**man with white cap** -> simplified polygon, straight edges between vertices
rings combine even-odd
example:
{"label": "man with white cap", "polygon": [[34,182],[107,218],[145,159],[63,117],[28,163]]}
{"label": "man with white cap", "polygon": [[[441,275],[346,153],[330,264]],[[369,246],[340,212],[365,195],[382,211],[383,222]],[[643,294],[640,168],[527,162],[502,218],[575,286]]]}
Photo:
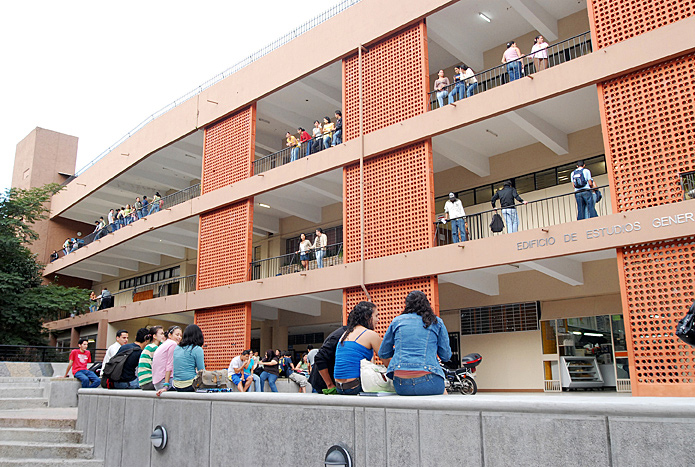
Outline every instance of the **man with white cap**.
{"label": "man with white cap", "polygon": [[465,225],[465,211],[461,201],[457,198],[453,192],[449,194],[449,199],[445,204],[444,208],[445,214],[445,219],[442,219],[442,223],[446,223],[447,221],[451,221],[452,234],[454,242],[462,242],[467,241]]}

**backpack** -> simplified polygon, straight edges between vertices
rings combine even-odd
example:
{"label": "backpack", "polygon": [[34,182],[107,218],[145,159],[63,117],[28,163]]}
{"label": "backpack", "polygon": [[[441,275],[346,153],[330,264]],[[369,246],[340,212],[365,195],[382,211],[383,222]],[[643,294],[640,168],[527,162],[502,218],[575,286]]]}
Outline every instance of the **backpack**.
{"label": "backpack", "polygon": [[122,375],[122,373],[126,360],[135,349],[131,348],[122,353],[118,353],[107,362],[102,371],[102,379],[101,386],[104,388],[108,388],[108,381],[119,381]]}
{"label": "backpack", "polygon": [[695,303],[693,303],[684,317],[678,322],[675,333],[678,338],[692,346],[695,346]]}
{"label": "backpack", "polygon": [[583,173],[584,169],[582,168],[578,168],[572,172],[571,177],[574,188],[580,189],[586,187],[588,183]]}
{"label": "backpack", "polygon": [[497,233],[501,232],[504,228],[504,222],[502,218],[499,214],[495,213],[493,216],[492,221],[490,224],[490,228],[492,232]]}

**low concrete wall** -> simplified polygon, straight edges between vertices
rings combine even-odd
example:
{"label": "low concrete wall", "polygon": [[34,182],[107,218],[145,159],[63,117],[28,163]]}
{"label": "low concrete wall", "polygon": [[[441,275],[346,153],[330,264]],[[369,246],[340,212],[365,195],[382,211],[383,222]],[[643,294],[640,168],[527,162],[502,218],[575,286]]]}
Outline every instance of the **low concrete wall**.
{"label": "low concrete wall", "polygon": [[66,378],[56,377],[44,382],[45,385],[44,394],[48,401],[48,407],[77,407],[78,401],[78,390],[82,387],[80,381],[73,378]]}
{"label": "low concrete wall", "polygon": [[53,363],[31,362],[0,362],[0,377],[43,377],[64,376],[68,363]]}
{"label": "low concrete wall", "polygon": [[[311,394],[225,393],[221,394],[167,393],[158,399],[152,392],[118,390],[80,389],[77,428],[84,431],[86,442],[95,444],[95,457],[105,459],[105,466],[135,465],[148,466],[193,465],[199,466],[250,465],[278,466],[283,465],[322,466],[326,450],[335,443],[344,442],[352,453],[355,466],[503,466],[572,465],[615,466],[692,465],[692,434],[695,430],[695,404],[687,398],[634,398],[615,396],[522,395],[508,394],[467,396],[387,397],[329,396]],[[285,433],[289,442],[272,443],[272,447],[247,449],[245,440],[262,438],[267,433]],[[149,434],[156,425],[163,425],[169,433],[169,446],[159,453],[150,446]]]}

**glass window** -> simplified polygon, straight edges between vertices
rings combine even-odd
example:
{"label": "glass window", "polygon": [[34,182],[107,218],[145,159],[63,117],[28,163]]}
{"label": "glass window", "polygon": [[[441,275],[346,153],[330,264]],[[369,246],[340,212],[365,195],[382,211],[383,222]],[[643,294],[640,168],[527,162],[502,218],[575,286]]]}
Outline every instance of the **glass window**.
{"label": "glass window", "polygon": [[543,354],[557,354],[557,342],[556,325],[555,320],[541,322],[542,343],[543,347]]}
{"label": "glass window", "polygon": [[515,178],[514,183],[515,181],[515,187],[519,194],[530,192],[535,190],[535,183],[534,174],[524,176]]}
{"label": "glass window", "polygon": [[555,169],[553,168],[535,174],[535,181],[536,189],[538,190],[554,186],[557,184],[556,173]]}
{"label": "glass window", "polygon": [[606,174],[607,172],[605,158],[603,157],[599,157],[597,158],[593,158],[589,160],[585,161],[585,167],[590,170],[592,176],[596,176]]}
{"label": "glass window", "polygon": [[475,189],[475,204],[480,204],[490,202],[492,195],[492,185],[480,187]]}
{"label": "glass window", "polygon": [[576,168],[576,163],[572,163],[574,164],[569,164],[558,167],[557,172],[558,184],[569,183],[571,174]]}
{"label": "glass window", "polygon": [[467,190],[459,194],[459,198],[464,206],[472,206],[476,204],[475,201],[475,191],[473,190]]}

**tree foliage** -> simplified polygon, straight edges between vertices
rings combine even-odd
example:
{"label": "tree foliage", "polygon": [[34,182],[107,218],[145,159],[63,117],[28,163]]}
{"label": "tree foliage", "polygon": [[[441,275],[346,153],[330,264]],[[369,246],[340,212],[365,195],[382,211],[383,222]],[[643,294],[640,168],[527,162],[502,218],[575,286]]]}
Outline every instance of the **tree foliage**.
{"label": "tree foliage", "polygon": [[46,219],[48,210],[46,204],[50,197],[62,188],[57,183],[25,190],[14,188],[7,190],[0,198],[0,322],[3,328],[0,334],[0,344],[13,345],[45,345],[46,336],[43,322],[59,318],[71,313],[82,313],[88,308],[90,291],[77,288],[68,288],[52,284],[42,285],[42,273],[44,265],[38,263],[28,246],[39,237],[32,227],[36,222]]}

